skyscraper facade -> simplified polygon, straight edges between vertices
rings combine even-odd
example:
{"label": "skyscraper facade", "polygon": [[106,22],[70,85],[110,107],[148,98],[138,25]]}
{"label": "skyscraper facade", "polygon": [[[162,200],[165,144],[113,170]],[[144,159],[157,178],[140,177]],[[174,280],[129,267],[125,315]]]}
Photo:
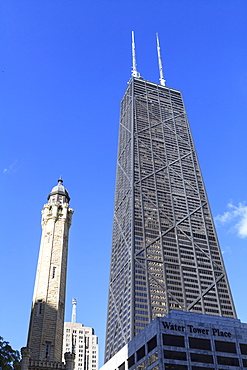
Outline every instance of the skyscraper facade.
{"label": "skyscraper facade", "polygon": [[172,310],[179,310],[231,318],[235,318],[236,314],[216,233],[187,117],[181,91],[144,80],[134,70],[121,104],[113,230],[106,337],[105,361],[107,361],[156,317],[162,317]]}
{"label": "skyscraper facade", "polygon": [[72,302],[73,307],[72,312],[72,318],[71,322],[65,322],[64,325],[63,350],[64,354],[68,353],[72,353],[75,355],[74,366],[74,370],[98,370],[98,337],[94,334],[94,329],[90,327],[86,327],[82,324],[76,322],[76,301],[74,298]]}

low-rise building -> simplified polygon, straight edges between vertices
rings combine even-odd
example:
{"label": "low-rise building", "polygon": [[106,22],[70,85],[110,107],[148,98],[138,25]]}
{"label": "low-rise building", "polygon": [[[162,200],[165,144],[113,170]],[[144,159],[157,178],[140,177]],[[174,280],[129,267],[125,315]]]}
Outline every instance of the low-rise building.
{"label": "low-rise building", "polygon": [[127,369],[134,370],[157,370],[161,369],[170,370],[194,370],[213,369],[217,370],[238,369],[243,369],[247,368],[247,324],[243,323],[238,319],[220,317],[180,311],[172,311],[164,317],[160,317],[155,319],[104,365],[99,370],[123,370]]}

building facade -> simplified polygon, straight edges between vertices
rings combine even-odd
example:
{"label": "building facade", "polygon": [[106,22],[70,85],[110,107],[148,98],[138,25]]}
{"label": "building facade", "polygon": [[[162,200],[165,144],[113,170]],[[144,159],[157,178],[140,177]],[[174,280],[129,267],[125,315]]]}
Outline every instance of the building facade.
{"label": "building facade", "polygon": [[98,370],[98,337],[94,333],[94,329],[90,327],[84,327],[84,325],[79,323],[65,322],[64,325],[64,337],[63,352],[65,353],[69,352],[75,354],[75,370]]}
{"label": "building facade", "polygon": [[243,370],[247,368],[247,324],[241,323],[240,320],[180,311],[171,311],[164,317],[157,318],[148,325],[104,365],[99,370],[159,370],[163,369],[168,370],[202,370],[206,369],[223,370]]}
{"label": "building facade", "polygon": [[129,83],[121,104],[113,228],[106,338],[105,361],[107,361],[156,317],[162,317],[172,310],[235,318],[236,314],[218,241],[187,117],[181,92],[174,89],[144,80],[135,71]]}
{"label": "building facade", "polygon": [[75,365],[74,370],[98,370],[98,337],[94,333],[94,329],[90,327],[84,327],[84,325],[76,322],[76,301],[77,300],[73,299],[72,304],[73,305],[72,312],[72,318],[71,322],[65,322],[64,325],[63,348],[63,352],[66,356],[66,353],[73,353],[75,356]]}
{"label": "building facade", "polygon": [[[64,188],[62,178],[52,190],[48,197],[48,203],[44,205],[42,212],[42,233],[39,256],[33,299],[29,329],[27,347],[22,349],[23,358],[22,363],[23,366],[39,367],[38,363],[44,361],[43,367],[54,367],[55,362],[59,368],[66,366],[62,364],[63,326],[64,328],[64,313],[66,282],[68,243],[69,229],[71,225],[73,211],[69,206],[70,199],[67,190]],[[72,358],[68,353],[67,359]],[[37,364],[33,365],[36,360]]]}

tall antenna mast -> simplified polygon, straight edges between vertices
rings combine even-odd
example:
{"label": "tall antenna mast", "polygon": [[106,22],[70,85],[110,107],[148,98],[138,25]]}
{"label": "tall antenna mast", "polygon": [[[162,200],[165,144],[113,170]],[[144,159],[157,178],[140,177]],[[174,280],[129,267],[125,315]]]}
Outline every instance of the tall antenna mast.
{"label": "tall antenna mast", "polygon": [[162,63],[161,55],[160,50],[160,46],[159,42],[158,33],[156,33],[157,47],[158,58],[159,72],[160,76],[159,80],[161,85],[164,86],[165,86],[166,79],[165,81],[164,77]]}
{"label": "tall antenna mast", "polygon": [[77,301],[78,300],[74,299],[72,301],[72,317],[71,321],[72,323],[76,323],[76,309]]}
{"label": "tall antenna mast", "polygon": [[138,72],[137,71],[136,66],[137,68],[136,58],[135,49],[134,32],[133,30],[132,33],[132,76],[135,77],[140,77],[140,73]]}

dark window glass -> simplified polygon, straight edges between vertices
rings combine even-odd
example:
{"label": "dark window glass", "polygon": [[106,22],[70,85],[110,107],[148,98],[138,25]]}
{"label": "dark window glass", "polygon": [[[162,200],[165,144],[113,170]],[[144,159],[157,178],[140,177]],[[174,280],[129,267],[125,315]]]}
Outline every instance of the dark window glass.
{"label": "dark window glass", "polygon": [[169,359],[173,359],[186,361],[186,353],[184,352],[177,351],[173,351],[165,350],[164,353],[164,358]]}
{"label": "dark window glass", "polygon": [[235,366],[239,366],[239,362],[238,358],[225,357],[221,356],[217,356],[217,360],[219,365],[226,365]]}
{"label": "dark window glass", "polygon": [[137,352],[137,361],[138,361],[145,356],[145,346],[142,346]]}
{"label": "dark window glass", "polygon": [[125,363],[121,364],[118,368],[120,370],[125,370]]}
{"label": "dark window glass", "polygon": [[128,358],[128,368],[129,368],[134,365],[135,361],[134,358],[134,354]]}
{"label": "dark window glass", "polygon": [[181,347],[185,347],[184,342],[184,337],[182,336],[177,335],[163,334],[163,344],[165,345]]}
{"label": "dark window glass", "polygon": [[147,342],[147,344],[148,352],[152,351],[157,345],[157,339],[155,335],[154,337]]}
{"label": "dark window glass", "polygon": [[243,363],[243,367],[247,367],[247,359],[242,359]]}
{"label": "dark window glass", "polygon": [[170,364],[165,364],[165,370],[188,370],[188,367],[186,365]]}
{"label": "dark window glass", "polygon": [[247,344],[241,344],[240,342],[240,346],[241,352],[242,354],[247,355]]}
{"label": "dark window glass", "polygon": [[203,339],[199,338],[189,337],[189,344],[190,348],[198,349],[211,350],[211,344],[209,339]]}
{"label": "dark window glass", "polygon": [[216,351],[231,353],[236,353],[236,347],[235,343],[231,342],[219,341],[215,340],[215,345]]}
{"label": "dark window glass", "polygon": [[213,363],[213,357],[211,355],[207,355],[195,353],[191,353],[190,355],[191,357],[191,361],[196,362],[209,363]]}
{"label": "dark window glass", "polygon": [[51,345],[50,343],[46,342],[46,351],[45,355],[46,359],[49,359],[50,355]]}
{"label": "dark window glass", "polygon": [[204,370],[213,369],[210,367],[211,368],[207,367],[195,366],[192,366],[192,370]]}

